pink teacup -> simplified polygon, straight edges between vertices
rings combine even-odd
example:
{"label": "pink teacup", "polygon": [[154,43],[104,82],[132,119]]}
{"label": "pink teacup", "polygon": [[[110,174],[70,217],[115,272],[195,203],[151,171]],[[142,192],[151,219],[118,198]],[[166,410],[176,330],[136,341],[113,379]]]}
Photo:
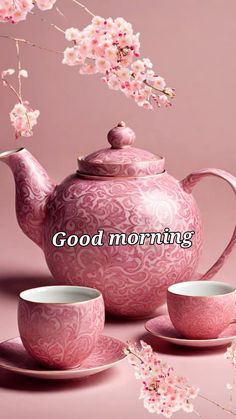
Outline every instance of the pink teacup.
{"label": "pink teacup", "polygon": [[101,292],[95,289],[91,288],[76,286],[47,286],[27,290],[20,293],[18,309],[18,325],[20,334],[23,344],[28,352],[37,360],[41,363],[51,368],[58,369],[67,369],[77,367],[92,351],[96,343],[104,328],[104,304]]}
{"label": "pink teacup", "polygon": [[235,315],[236,292],[234,287],[226,283],[214,281],[190,281],[175,284],[169,287],[167,293],[167,302],[170,319],[178,332],[185,337],[192,339],[204,339],[217,338],[220,333],[231,323]]}

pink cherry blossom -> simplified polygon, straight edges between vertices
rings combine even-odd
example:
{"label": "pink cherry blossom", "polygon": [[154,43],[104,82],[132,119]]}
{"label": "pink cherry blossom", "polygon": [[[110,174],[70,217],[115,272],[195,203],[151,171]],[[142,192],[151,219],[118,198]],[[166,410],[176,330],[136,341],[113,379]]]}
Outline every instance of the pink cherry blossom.
{"label": "pink cherry blossom", "polygon": [[117,90],[121,89],[121,84],[119,79],[114,75],[109,78],[108,82],[107,82],[110,89]]}
{"label": "pink cherry blossom", "polygon": [[225,358],[229,360],[234,368],[236,369],[236,339],[234,339],[231,344],[227,349],[227,350],[225,354]]}
{"label": "pink cherry blossom", "polygon": [[85,42],[87,41],[82,41],[78,46],[77,48],[79,56],[84,59],[86,58],[89,52],[89,47],[87,43]]}
{"label": "pink cherry blossom", "polygon": [[71,41],[79,41],[81,38],[81,32],[77,29],[72,27],[72,28],[67,29],[65,32],[65,36],[66,40]]}
{"label": "pink cherry blossom", "polygon": [[168,101],[167,96],[165,95],[160,95],[159,98],[159,103],[162,105],[166,105]]}
{"label": "pink cherry blossom", "polygon": [[33,135],[32,130],[32,129],[37,123],[37,119],[40,113],[38,110],[34,110],[30,108],[29,103],[26,101],[22,103],[18,103],[15,105],[10,113],[10,118],[12,125],[13,126],[15,130],[15,134],[16,138],[18,138],[22,136],[28,137]]}
{"label": "pink cherry blossom", "polygon": [[35,0],[36,3],[39,9],[43,11],[47,10],[51,10],[56,2],[56,0]]}
{"label": "pink cherry blossom", "polygon": [[28,74],[27,70],[23,69],[22,68],[19,72],[19,76],[21,77],[28,78]]}
{"label": "pink cherry blossom", "polygon": [[117,60],[117,48],[115,46],[111,46],[109,47],[105,47],[104,50],[104,54],[107,59],[112,63],[115,63]]}
{"label": "pink cherry blossom", "polygon": [[163,91],[163,92],[171,98],[173,98],[175,95],[175,89],[173,88],[165,87]]}
{"label": "pink cherry blossom", "polygon": [[66,64],[70,66],[78,65],[83,63],[83,59],[79,56],[78,48],[73,47],[71,48],[66,48],[64,52],[64,57],[62,63]]}
{"label": "pink cherry blossom", "polygon": [[144,107],[146,109],[152,110],[153,108],[153,107],[149,101],[147,100],[142,103],[142,107]]}
{"label": "pink cherry blossom", "polygon": [[128,345],[125,351],[128,356],[129,363],[134,367],[136,378],[141,380],[142,384],[140,395],[140,399],[143,399],[144,407],[151,413],[156,413],[164,416],[168,418],[172,416],[176,411],[182,410],[186,412],[194,412],[193,400],[198,396],[199,389],[189,383],[187,378],[175,374],[174,369],[168,364],[160,359],[158,354],[152,350],[151,346],[140,340],[140,346],[133,344]]}
{"label": "pink cherry blossom", "polygon": [[110,68],[110,64],[109,61],[102,57],[98,57],[95,62],[96,66],[98,72],[102,73],[106,73],[106,70],[107,72]]}
{"label": "pink cherry blossom", "polygon": [[28,101],[22,99],[22,86],[21,77],[26,78],[29,76],[27,70],[23,69],[18,70],[18,88],[8,81],[8,76],[12,76],[15,72],[15,69],[8,69],[1,72],[1,77],[3,85],[7,87],[14,93],[17,98],[19,102],[16,104],[14,106],[10,113],[10,119],[15,131],[15,137],[16,139],[22,136],[29,137],[33,135],[32,128],[37,124],[37,120],[39,116],[40,112],[31,108]]}
{"label": "pink cherry blossom", "polygon": [[149,58],[144,58],[143,61],[144,65],[148,68],[152,68],[153,66],[153,65]]}
{"label": "pink cherry blossom", "polygon": [[13,75],[15,72],[15,70],[10,68],[11,69],[3,70],[1,73],[1,78],[4,79],[4,77],[8,76],[9,75]]}
{"label": "pink cherry blossom", "polygon": [[43,10],[47,10],[52,9],[57,0],[0,0],[0,22],[6,22],[17,23],[26,19],[27,16],[31,11],[34,7],[36,3],[39,9]]}
{"label": "pink cherry blossom", "polygon": [[163,91],[166,86],[166,85],[165,81],[163,77],[157,76],[158,77],[153,77],[153,81],[152,82],[153,86],[161,91]]}
{"label": "pink cherry blossom", "polygon": [[130,81],[130,73],[129,69],[125,68],[120,68],[122,69],[118,69],[115,74],[116,76],[120,82]]}
{"label": "pink cherry blossom", "polygon": [[33,9],[34,5],[34,4],[33,0],[17,0],[19,1],[11,0],[1,0],[0,5],[0,21],[3,22],[8,22],[17,23],[20,21],[25,20],[26,17],[29,12]]}
{"label": "pink cherry blossom", "polygon": [[80,66],[80,74],[95,74],[97,73],[97,69],[94,63],[90,62],[92,63],[88,63],[84,64],[81,68]]}
{"label": "pink cherry blossom", "polygon": [[141,60],[138,60],[134,61],[131,65],[131,69],[132,69],[134,73],[140,73],[145,71],[145,65],[143,61]]}
{"label": "pink cherry blossom", "polygon": [[103,25],[104,23],[104,21],[105,19],[99,16],[95,16],[93,19],[93,24],[95,27],[99,27]]}
{"label": "pink cherry blossom", "polygon": [[164,78],[156,75],[152,69],[153,65],[149,58],[139,59],[139,54],[140,46],[139,33],[134,33],[131,24],[127,22],[121,16],[115,19],[109,18],[105,19],[99,16],[95,16],[90,24],[81,30],[74,28],[68,28],[65,32],[65,36],[68,41],[72,41],[74,45],[64,51],[64,57],[62,62],[70,66],[80,65],[80,74],[93,74],[97,72],[102,74],[102,80],[110,89],[122,91],[126,97],[131,98],[136,102],[138,106],[151,110],[155,104],[159,107],[162,105],[167,106],[170,104],[170,99],[174,97],[174,90],[166,87]]}

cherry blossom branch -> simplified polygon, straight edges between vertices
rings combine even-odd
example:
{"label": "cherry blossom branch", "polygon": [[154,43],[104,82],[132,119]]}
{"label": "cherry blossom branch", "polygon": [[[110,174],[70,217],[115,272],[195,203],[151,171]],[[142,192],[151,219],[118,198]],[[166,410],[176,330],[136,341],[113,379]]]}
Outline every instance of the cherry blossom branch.
{"label": "cherry blossom branch", "polygon": [[14,96],[15,94],[20,103],[22,103],[22,98],[17,91],[13,86],[13,85],[9,83],[7,79],[3,76],[2,75],[2,80],[6,87],[7,86],[14,94]]}
{"label": "cherry blossom branch", "polygon": [[[147,86],[158,92],[163,93],[168,96],[170,96],[170,98],[173,98],[174,94],[173,90],[171,89],[166,88],[162,89],[155,87],[146,80],[143,80],[143,83]],[[135,79],[135,75],[134,73],[131,75],[133,79],[134,77]]]}
{"label": "cherry blossom branch", "polygon": [[66,17],[63,13],[58,7],[57,5],[55,8],[59,15],[61,15],[64,19]]}
{"label": "cherry blossom branch", "polygon": [[[162,93],[165,94],[165,95],[170,97],[171,100],[173,98],[175,94],[174,89],[166,88],[166,87],[162,89],[155,87],[146,80],[143,80],[143,84],[144,84],[154,90],[158,92],[158,93]],[[135,75],[134,73],[130,76],[135,79]]]}
{"label": "cherry blossom branch", "polygon": [[59,54],[63,54],[63,51],[55,50],[42,46],[30,41],[20,38],[10,37],[12,36],[6,35],[0,35],[0,38],[3,38],[11,40],[15,42],[23,43],[33,47],[40,48],[38,49],[44,50],[48,52]]}
{"label": "cherry blossom branch", "polygon": [[226,352],[224,356],[225,356],[225,358],[229,360],[233,368],[233,379],[232,384],[229,384],[229,382],[226,386],[227,388],[230,392],[230,406],[232,406],[233,398],[233,391],[235,390],[236,372],[236,339],[234,339],[229,347],[228,347]]}
{"label": "cherry blossom branch", "polygon": [[147,80],[144,80],[143,83],[147,86],[159,92],[163,93],[171,98],[175,97],[174,96],[174,94],[173,89],[163,88],[165,89],[159,89],[148,83]]}
{"label": "cherry blossom branch", "polygon": [[15,130],[15,137],[16,139],[22,136],[26,136],[27,137],[32,136],[32,130],[33,126],[37,124],[37,119],[40,113],[38,110],[33,110],[30,106],[28,101],[22,99],[22,87],[21,78],[28,78],[28,72],[24,69],[22,69],[20,57],[19,44],[16,39],[16,48],[18,61],[17,68],[18,90],[8,81],[8,76],[12,76],[15,72],[15,69],[11,69],[3,70],[1,74],[1,78],[3,85],[9,88],[16,96],[18,100],[18,103],[16,103],[10,113],[10,119],[13,126]]}
{"label": "cherry blossom branch", "polygon": [[[0,38],[8,39],[15,42],[18,62],[18,75],[19,93],[9,81],[2,78],[3,83],[15,93],[19,101],[10,113],[11,120],[16,132],[16,138],[22,135],[32,136],[32,128],[37,122],[39,111],[33,111],[29,106],[28,102],[22,100],[22,94],[21,77],[27,77],[29,73],[21,68],[20,53],[20,43],[47,51],[63,55],[63,63],[70,66],[79,65],[80,74],[102,74],[101,80],[106,83],[109,88],[115,90],[120,90],[126,97],[131,98],[140,106],[147,109],[153,109],[153,103],[160,107],[161,105],[168,106],[175,94],[173,89],[167,87],[163,77],[156,75],[152,69],[153,64],[148,58],[138,59],[140,47],[139,34],[134,32],[131,24],[120,17],[115,19],[109,18],[105,19],[99,16],[95,16],[85,5],[76,0],[70,0],[86,11],[92,18],[90,24],[83,29],[69,28],[65,30],[44,18],[39,17],[41,21],[46,23],[64,35],[67,41],[73,41],[73,46],[66,48],[63,52],[44,47],[30,41],[1,34]],[[0,9],[0,21],[16,23],[25,19],[29,13],[34,14],[33,10],[36,5],[42,10],[49,10],[55,5],[56,0],[41,1],[41,0],[30,1],[26,4],[23,0],[15,1],[15,7],[11,7],[11,2],[4,9]],[[15,70],[9,69],[1,73],[5,75],[12,75]],[[61,10],[55,6],[58,13],[65,17]]]}
{"label": "cherry blossom branch", "polygon": [[94,17],[96,16],[84,5],[78,1],[77,0],[73,0],[71,1],[78,5],[82,8],[89,14]]}
{"label": "cherry blossom branch", "polygon": [[203,417],[198,411],[194,410],[193,413],[199,417],[201,419],[205,419]]}
{"label": "cherry blossom branch", "polygon": [[219,408],[220,408],[224,411],[234,416],[236,416],[236,413],[235,412],[231,410],[226,408],[217,402],[214,401],[201,394],[200,394],[197,396],[204,400],[214,405]]}
{"label": "cherry blossom branch", "polygon": [[[64,30],[57,25],[53,23],[48,21],[47,19],[40,17],[40,20],[45,23],[47,23],[47,24],[55,29],[60,32],[64,34],[65,32]],[[35,13],[31,11],[30,13],[34,15]]]}
{"label": "cherry blossom branch", "polygon": [[[42,11],[51,10],[54,6],[57,0],[49,0],[45,1],[39,0],[10,0],[3,2],[5,7],[1,7],[0,12],[0,22],[6,22],[17,23],[26,19],[29,13],[33,13],[32,10],[36,8],[36,7]],[[77,0],[71,0],[80,7],[84,9],[88,14],[94,17],[94,14],[84,5]],[[56,5],[55,7],[60,14],[60,10]]]}
{"label": "cherry blossom branch", "polygon": [[[182,377],[175,376],[171,367],[161,361],[156,353],[152,350],[151,346],[142,341],[141,342],[141,350],[137,346],[128,344],[124,352],[131,357],[130,362],[134,367],[136,372],[136,378],[140,378],[143,382],[144,387],[141,392],[141,398],[144,398],[144,406],[151,412],[161,413],[166,416],[164,409],[160,410],[158,403],[161,403],[158,398],[160,393],[160,388],[163,386],[167,386],[169,393],[173,389],[174,392],[179,392],[185,393],[185,404],[183,404],[182,409],[188,412],[192,411],[194,413],[199,417],[203,419],[201,415],[195,410],[193,408],[189,399],[198,397],[210,403],[235,417],[236,413],[230,409],[223,406],[219,403],[203,395],[198,393],[198,389],[194,391],[194,387],[191,388],[186,379]],[[172,406],[170,401],[169,409],[167,413],[171,416],[171,412],[176,412],[175,406]],[[228,358],[232,353],[232,349],[228,348]],[[156,403],[154,406],[150,405],[151,411],[149,408],[149,401]],[[137,359],[141,366],[138,366],[134,359]],[[192,407],[192,410],[188,410],[189,403]],[[154,391],[158,396],[153,396]],[[176,398],[176,393],[172,396]],[[144,396],[146,392],[148,396]],[[178,411],[180,408],[178,405]]]}
{"label": "cherry blossom branch", "polygon": [[21,77],[21,66],[20,55],[19,46],[19,42],[20,41],[16,40],[16,48],[18,63],[18,77],[19,91],[19,95],[21,98],[22,94],[22,90]]}

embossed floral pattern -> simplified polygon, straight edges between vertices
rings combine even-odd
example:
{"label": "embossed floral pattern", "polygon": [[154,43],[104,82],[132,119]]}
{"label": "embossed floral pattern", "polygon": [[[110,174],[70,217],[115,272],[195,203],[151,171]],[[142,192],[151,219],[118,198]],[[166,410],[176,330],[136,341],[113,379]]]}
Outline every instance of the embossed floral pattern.
{"label": "embossed floral pattern", "polygon": [[[150,314],[165,301],[167,287],[174,283],[193,279],[202,247],[202,228],[200,214],[194,198],[190,192],[193,185],[203,177],[213,174],[225,178],[235,191],[235,178],[225,172],[215,169],[209,169],[194,173],[180,183],[166,172],[154,176],[138,177],[96,177],[96,179],[83,178],[75,174],[68,176],[61,184],[56,187],[36,160],[25,149],[9,155],[0,156],[12,168],[16,183],[16,203],[17,217],[22,230],[43,249],[51,273],[58,282],[95,287],[99,289],[103,294],[107,310],[115,314],[130,316],[145,316]],[[195,231],[191,247],[187,249],[180,248],[178,244],[163,245],[109,246],[106,239],[110,233],[134,233],[163,231],[167,227],[172,231]],[[80,235],[86,234],[93,236],[99,228],[104,230],[104,245],[99,247],[89,245],[85,247],[77,246],[73,248],[66,246],[59,248],[53,246],[51,242],[53,235],[59,231]],[[218,271],[236,243],[236,232],[220,258],[202,279],[209,279]]]}
{"label": "embossed floral pattern", "polygon": [[[98,288],[103,294],[107,310],[115,314],[134,316],[144,316],[153,312],[158,305],[164,302],[168,285],[177,282],[190,279],[195,270],[201,247],[201,224],[199,215],[193,196],[184,193],[178,182],[166,173],[157,176],[144,178],[100,180],[81,179],[76,175],[70,176],[56,188],[47,203],[47,216],[45,220],[44,250],[48,265],[55,278],[62,283],[79,284]],[[162,231],[165,227],[169,227],[171,231],[182,231],[192,230],[196,231],[192,247],[188,249],[181,249],[178,244],[160,246],[156,245],[151,246],[147,244],[132,246],[109,246],[107,238],[111,232],[126,233],[137,232]],[[56,248],[51,243],[52,236],[59,231],[65,231],[69,234],[83,234],[94,235],[99,228],[104,230],[104,243],[103,247],[85,246]]]}
{"label": "embossed floral pattern", "polygon": [[167,296],[168,309],[171,321],[177,330],[184,336],[194,339],[205,339],[216,338],[230,323],[234,319],[236,297],[235,293],[226,294],[221,296],[199,297],[174,294],[168,291]]}
{"label": "embossed floral pattern", "polygon": [[53,368],[73,368],[79,365],[91,352],[103,330],[104,324],[104,308],[102,296],[82,303],[68,304],[57,304],[35,303],[19,299],[18,320],[19,329],[22,341],[25,347],[33,357],[43,364]]}
{"label": "embossed floral pattern", "polygon": [[15,179],[16,189],[16,213],[19,224],[22,229],[27,236],[40,246],[43,244],[43,225],[46,209],[46,201],[50,194],[54,190],[55,186],[54,182],[49,178],[46,172],[34,157],[25,149],[20,149],[14,153],[3,155],[0,158],[7,163],[11,168]]}
{"label": "embossed floral pattern", "polygon": [[22,344],[20,337],[14,338],[8,341],[2,342],[0,345],[0,366],[4,369],[17,372],[24,375],[40,378],[49,379],[71,379],[87,377],[105,370],[122,361],[126,356],[124,352],[125,344],[117,339],[109,336],[101,335],[98,340],[92,352],[81,364],[77,369],[59,370],[44,368],[29,355]]}

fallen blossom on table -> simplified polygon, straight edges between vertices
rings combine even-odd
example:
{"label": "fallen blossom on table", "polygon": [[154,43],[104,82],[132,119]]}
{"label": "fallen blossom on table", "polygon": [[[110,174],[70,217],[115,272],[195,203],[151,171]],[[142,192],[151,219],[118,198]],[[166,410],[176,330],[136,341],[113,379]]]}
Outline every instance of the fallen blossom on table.
{"label": "fallen blossom on table", "polygon": [[226,353],[225,354],[225,358],[230,360],[231,363],[236,370],[236,339],[234,339],[231,344],[227,349]]}
{"label": "fallen blossom on table", "polygon": [[227,388],[230,392],[230,400],[232,404],[233,398],[233,393],[235,388],[236,374],[236,339],[234,339],[229,347],[228,347],[226,352],[225,353],[225,358],[228,359],[233,367],[233,378],[232,383],[227,383],[226,386]]}
{"label": "fallen blossom on table", "polygon": [[144,406],[149,412],[158,414],[169,418],[177,411],[182,410],[188,413],[194,412],[193,400],[198,396],[199,389],[189,383],[187,378],[182,376],[176,375],[173,368],[165,362],[160,359],[158,354],[152,350],[152,347],[143,341],[140,341],[140,347],[136,344],[129,344],[125,351],[128,356],[128,360],[135,370],[135,378],[142,380],[142,385],[140,395],[140,399],[143,399]]}

